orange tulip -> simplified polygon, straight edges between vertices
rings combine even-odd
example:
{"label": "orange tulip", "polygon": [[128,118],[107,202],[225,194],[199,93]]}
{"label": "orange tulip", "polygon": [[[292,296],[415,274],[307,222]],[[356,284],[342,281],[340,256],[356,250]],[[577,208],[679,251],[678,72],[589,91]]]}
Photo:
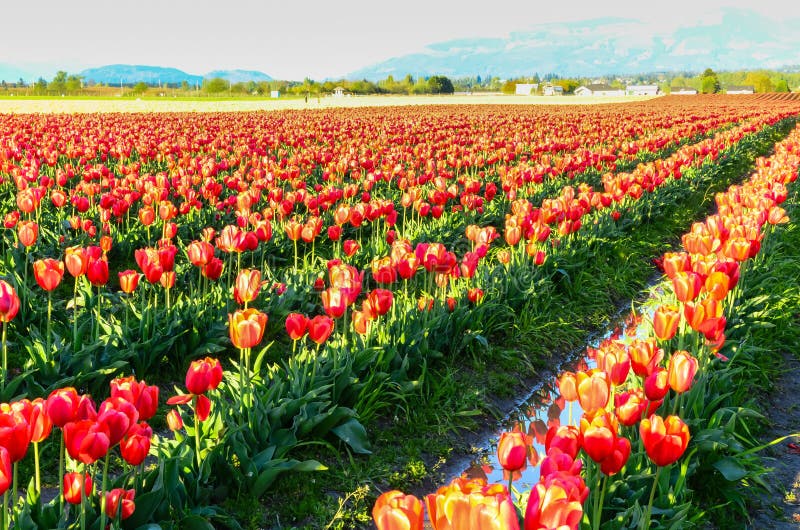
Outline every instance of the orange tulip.
{"label": "orange tulip", "polygon": [[611,381],[605,371],[597,369],[593,369],[588,372],[579,372],[577,375],[577,380],[578,400],[585,413],[592,415],[597,411],[605,408],[610,398],[610,389]]}
{"label": "orange tulip", "polygon": [[686,450],[690,437],[689,427],[678,417],[670,415],[665,420],[654,414],[642,420],[640,426],[640,434],[648,457],[658,466],[664,466],[672,464],[680,458]]}
{"label": "orange tulip", "polygon": [[139,277],[139,273],[129,269],[118,273],[120,285],[121,290],[126,293],[130,294],[134,292],[138,285]]}
{"label": "orange tulip", "polygon": [[583,516],[582,501],[569,494],[569,487],[560,480],[551,480],[548,484],[540,482],[532,488],[527,504],[524,523],[524,530],[557,529],[577,529]]}
{"label": "orange tulip", "polygon": [[89,257],[84,248],[79,246],[73,246],[65,249],[65,254],[64,261],[67,269],[72,276],[76,278],[81,276],[86,273]]}
{"label": "orange tulip", "polygon": [[558,386],[562,397],[567,401],[578,401],[577,384],[577,378],[575,373],[566,371],[562,374],[558,381]]}
{"label": "orange tulip", "polygon": [[672,339],[675,335],[677,331],[681,316],[680,312],[676,307],[667,305],[659,305],[655,311],[653,317],[653,326],[656,337],[660,340],[664,341]]}
{"label": "orange tulip", "polygon": [[626,426],[631,426],[639,422],[647,406],[647,402],[641,389],[637,389],[620,394],[616,394],[614,398],[615,404],[615,412],[619,422]]}
{"label": "orange tulip", "polygon": [[238,310],[233,313],[228,315],[229,323],[229,334],[231,341],[235,347],[242,349],[251,348],[257,345],[261,342],[268,319],[267,315],[253,308],[242,310]]}
{"label": "orange tulip", "polygon": [[372,511],[373,519],[378,530],[422,530],[424,522],[423,506],[419,499],[412,495],[406,495],[396,489],[384,493],[377,499]]}
{"label": "orange tulip", "polygon": [[34,273],[37,282],[40,287],[46,291],[53,291],[60,283],[64,273],[64,265],[61,261],[50,258],[46,258],[35,261],[33,265]]}
{"label": "orange tulip", "polygon": [[664,354],[664,350],[658,347],[654,338],[649,338],[645,340],[634,339],[631,343],[628,349],[631,359],[631,365],[634,372],[639,376],[644,377],[650,374],[660,362]]}
{"label": "orange tulip", "polygon": [[686,391],[691,387],[693,380],[698,368],[698,360],[686,351],[676,351],[669,360],[668,369],[668,377],[669,385],[676,393],[682,393]]}
{"label": "orange tulip", "polygon": [[580,420],[581,446],[589,457],[594,461],[598,463],[610,456],[614,449],[616,439],[618,430],[618,423],[616,417],[612,414],[603,411],[592,417],[585,414]]}
{"label": "orange tulip", "polygon": [[29,247],[35,244],[38,238],[39,228],[37,222],[24,220],[17,223],[17,230],[20,243],[26,247]]}
{"label": "orange tulip", "polygon": [[729,290],[730,279],[728,275],[723,272],[716,271],[713,272],[706,278],[704,287],[707,293],[713,298],[720,301],[724,300]]}
{"label": "orange tulip", "polygon": [[234,287],[234,298],[238,304],[245,304],[254,300],[258,297],[261,285],[261,271],[253,269],[243,269],[237,276]]}
{"label": "orange tulip", "polygon": [[699,274],[692,272],[687,272],[685,271],[676,273],[672,280],[675,294],[677,299],[681,302],[686,302],[694,300],[700,292],[702,285],[702,280]]}

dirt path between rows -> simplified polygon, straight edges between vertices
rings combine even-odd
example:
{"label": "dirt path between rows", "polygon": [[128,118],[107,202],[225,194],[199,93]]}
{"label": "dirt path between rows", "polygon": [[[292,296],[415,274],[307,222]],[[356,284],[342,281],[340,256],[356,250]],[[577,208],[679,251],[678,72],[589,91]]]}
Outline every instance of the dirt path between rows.
{"label": "dirt path between rows", "polygon": [[[751,513],[752,521],[746,528],[754,530],[793,530],[800,529],[800,436],[789,439],[765,449],[762,454],[766,459],[765,464],[775,469],[765,477],[765,481],[772,487],[772,493],[760,497],[760,506]],[[772,393],[764,398],[761,403],[769,422],[767,429],[761,440],[766,443],[791,433],[800,432],[800,360],[791,353],[784,352],[783,357],[784,370]]]}

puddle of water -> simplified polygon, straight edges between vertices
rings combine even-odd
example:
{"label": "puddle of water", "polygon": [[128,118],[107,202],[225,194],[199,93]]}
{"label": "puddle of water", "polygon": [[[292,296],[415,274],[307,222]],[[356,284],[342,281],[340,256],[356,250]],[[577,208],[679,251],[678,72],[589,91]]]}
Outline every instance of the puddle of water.
{"label": "puddle of water", "polygon": [[647,299],[635,309],[638,315],[647,315],[647,319],[639,319],[643,325],[626,323],[626,318],[630,318],[629,307],[620,308],[612,321],[607,324],[605,334],[592,336],[586,347],[572,353],[563,364],[557,367],[557,371],[536,388],[501,422],[493,436],[485,443],[480,452],[467,463],[462,462],[454,463],[448,481],[458,476],[465,475],[471,478],[484,478],[490,483],[508,483],[508,475],[497,460],[496,444],[501,433],[517,428],[531,436],[534,451],[525,470],[514,475],[513,487],[519,492],[528,492],[539,480],[540,472],[538,463],[545,455],[544,437],[551,426],[566,425],[578,425],[583,412],[578,402],[566,403],[560,395],[557,384],[557,376],[566,371],[579,371],[596,367],[596,361],[589,356],[590,351],[599,347],[605,340],[616,339],[626,344],[635,339],[644,339],[653,335],[649,323],[663,293],[660,275],[650,281],[650,291]]}

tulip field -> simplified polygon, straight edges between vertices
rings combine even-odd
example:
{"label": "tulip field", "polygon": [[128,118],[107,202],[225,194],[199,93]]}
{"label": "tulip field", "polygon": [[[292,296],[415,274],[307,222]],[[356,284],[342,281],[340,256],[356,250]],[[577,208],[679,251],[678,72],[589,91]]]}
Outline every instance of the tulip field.
{"label": "tulip field", "polygon": [[[633,313],[637,337],[618,332],[589,353],[595,367],[560,374],[554,404],[571,410],[571,421],[523,424],[499,437],[496,455],[509,480],[496,485],[479,478],[456,478],[422,498],[390,480],[370,476],[370,513],[329,528],[440,529],[685,528],[703,519],[694,506],[692,473],[715,471],[733,482],[750,478],[736,453],[738,417],[710,397],[730,374],[747,308],[746,279],[768,255],[769,241],[794,222],[786,212],[800,163],[800,100],[733,96],[675,97],[616,105],[574,106],[426,106],[260,112],[0,115],[0,202],[4,228],[0,242],[0,320],[3,326],[0,377],[0,526],[4,528],[284,528],[278,520],[253,522],[243,505],[266,511],[284,485],[360,466],[382,450],[380,431],[410,419],[446,386],[441,374],[467,366],[480,373],[506,370],[481,364],[499,343],[534,344],[569,328],[572,347],[585,341],[586,296],[611,313],[614,304],[633,298],[641,285],[626,285],[616,276],[629,269],[641,278],[663,271],[663,298],[652,313]],[[684,220],[682,245],[655,249],[646,238],[695,198],[698,217]],[[515,477],[528,466],[539,466],[540,479],[528,492],[514,488]],[[523,351],[531,367],[553,362],[553,351]],[[292,526],[324,527],[308,519]]]}

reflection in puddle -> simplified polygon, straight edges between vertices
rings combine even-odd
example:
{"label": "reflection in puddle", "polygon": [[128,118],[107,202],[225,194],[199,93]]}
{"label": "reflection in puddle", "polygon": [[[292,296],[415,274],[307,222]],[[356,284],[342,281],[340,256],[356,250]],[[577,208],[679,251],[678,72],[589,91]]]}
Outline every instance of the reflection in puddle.
{"label": "reflection in puddle", "polygon": [[[552,375],[499,427],[478,458],[471,461],[459,474],[470,478],[484,478],[490,483],[508,484],[509,475],[497,461],[497,441],[501,432],[515,430],[523,432],[532,448],[526,468],[513,474],[513,487],[518,493],[527,492],[539,481],[540,473],[539,463],[545,454],[545,439],[549,428],[564,425],[578,426],[583,412],[578,402],[566,402],[559,392],[556,376]],[[642,340],[652,335],[651,318],[642,320],[643,314],[651,317],[663,292],[660,286],[655,286],[647,300],[638,310],[638,315],[629,314],[626,320],[619,320],[608,325],[609,332],[591,341],[581,357],[566,362],[558,368],[556,373],[585,371],[598,366],[594,358],[596,351],[614,341],[627,345],[637,339]]]}

